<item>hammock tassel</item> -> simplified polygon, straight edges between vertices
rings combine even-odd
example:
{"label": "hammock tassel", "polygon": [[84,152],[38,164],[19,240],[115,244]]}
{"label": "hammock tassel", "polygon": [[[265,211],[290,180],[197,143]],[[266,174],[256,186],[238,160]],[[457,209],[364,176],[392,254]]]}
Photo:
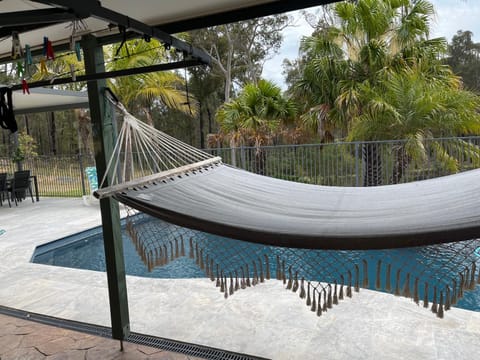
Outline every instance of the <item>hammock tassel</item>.
{"label": "hammock tassel", "polygon": [[419,304],[419,287],[418,289],[419,283],[419,279],[417,276],[415,279],[414,286],[414,291],[413,300],[418,306]]}
{"label": "hammock tassel", "polygon": [[240,288],[238,277],[238,273],[235,269],[235,291],[238,291]]}
{"label": "hammock tassel", "polygon": [[437,313],[438,310],[437,305],[437,288],[435,285],[434,288],[433,298],[431,310],[433,313]]}
{"label": "hammock tassel", "polygon": [[180,256],[179,243],[177,238],[175,238],[175,259],[178,259]]}
{"label": "hammock tassel", "polygon": [[354,288],[355,292],[359,292],[359,269],[358,265],[355,265],[355,283]]}
{"label": "hammock tassel", "polygon": [[200,252],[200,263],[199,265],[201,270],[204,270],[205,266],[204,264],[203,253],[203,249],[201,249]]}
{"label": "hammock tassel", "polygon": [[344,285],[344,276],[342,275],[340,275],[341,281],[340,289],[339,294],[339,300],[343,300],[344,298],[344,293],[343,289]]}
{"label": "hammock tassel", "polygon": [[209,256],[207,253],[205,263],[205,273],[208,278],[210,277],[210,269],[209,264],[210,264],[209,260]]}
{"label": "hammock tassel", "polygon": [[302,276],[301,281],[299,297],[302,299],[303,299],[307,296],[306,295],[304,284],[304,279]]}
{"label": "hammock tassel", "polygon": [[319,318],[322,314],[321,299],[321,294],[322,293],[318,292],[318,302],[317,311],[317,315]]}
{"label": "hammock tassel", "polygon": [[470,278],[470,269],[467,267],[465,271],[463,285],[463,290],[469,290],[469,286],[470,286],[469,282]]}
{"label": "hammock tassel", "polygon": [[363,260],[363,280],[362,287],[365,288],[365,289],[369,287],[368,270],[368,262],[365,260]]}
{"label": "hammock tassel", "polygon": [[460,273],[460,283],[458,287],[458,299],[462,299],[463,297],[464,281],[465,281],[463,273]]}
{"label": "hammock tassel", "polygon": [[281,277],[283,281],[284,286],[286,283],[286,277],[285,264],[285,260],[282,260],[282,264]]}
{"label": "hammock tassel", "polygon": [[258,284],[259,282],[258,274],[257,269],[256,262],[254,261],[252,261],[253,265],[253,274],[252,285],[254,286]]}
{"label": "hammock tassel", "polygon": [[230,273],[230,281],[229,294],[232,295],[234,294],[234,283],[232,273]]}
{"label": "hammock tassel", "polygon": [[438,308],[437,315],[438,318],[442,318],[444,317],[443,300],[443,291],[440,291],[440,297],[439,304]]}
{"label": "hammock tassel", "polygon": [[[171,261],[175,260],[174,251],[173,243],[171,240],[169,243],[170,247],[170,251],[171,255],[170,257]],[[201,268],[202,270],[204,269],[202,268]]]}
{"label": "hammock tassel", "polygon": [[428,284],[429,283],[425,282],[424,289],[424,293],[423,306],[424,308],[428,308],[429,307],[428,292]]}
{"label": "hammock tassel", "polygon": [[326,288],[323,288],[323,304],[322,308],[323,312],[327,312],[328,308],[327,303],[327,297]]}
{"label": "hammock tassel", "polygon": [[306,304],[307,306],[311,306],[310,288],[310,282],[308,282],[307,285],[307,293]]}
{"label": "hammock tassel", "polygon": [[378,291],[381,287],[381,275],[380,277],[381,271],[381,260],[378,260],[377,264],[376,273],[376,280],[375,287]]}
{"label": "hammock tassel", "polygon": [[446,311],[450,310],[451,306],[450,289],[450,288],[447,284],[446,288],[445,303],[444,310]]}
{"label": "hammock tassel", "polygon": [[195,243],[195,253],[196,263],[199,267],[200,263],[199,257],[199,252],[198,243]]}
{"label": "hammock tassel", "polygon": [[286,288],[287,289],[289,290],[292,289],[293,279],[292,281],[292,276],[291,265],[288,270],[289,278],[288,277],[288,282]]}
{"label": "hammock tassel", "polygon": [[312,297],[311,311],[314,312],[316,311],[316,297],[315,293],[316,289],[314,287]]}
{"label": "hammock tassel", "polygon": [[163,262],[165,266],[166,265],[169,263],[168,253],[168,249],[166,244],[163,245],[164,253],[164,258]]}
{"label": "hammock tassel", "polygon": [[245,289],[246,287],[245,276],[245,272],[243,267],[241,267],[242,276],[241,283],[240,282],[241,289]]}
{"label": "hammock tassel", "polygon": [[189,240],[190,244],[190,247],[189,258],[194,259],[194,251],[193,240],[192,236]]}
{"label": "hammock tassel", "polygon": [[337,282],[335,279],[334,285],[333,302],[334,305],[338,305],[338,301],[337,288]]}
{"label": "hammock tassel", "polygon": [[228,297],[228,292],[229,292],[227,288],[227,279],[228,278],[224,277],[224,287],[225,285],[224,292],[224,298],[227,299]]}
{"label": "hammock tassel", "polygon": [[223,272],[222,270],[220,277],[220,292],[227,292],[225,291],[225,287],[224,278]]}
{"label": "hammock tassel", "polygon": [[246,285],[249,287],[251,287],[250,276],[248,264],[246,264],[246,271],[245,269],[246,277]]}
{"label": "hammock tassel", "polygon": [[348,270],[348,285],[346,291],[346,296],[350,298],[352,297],[352,275],[350,270]]}
{"label": "hammock tassel", "polygon": [[181,256],[184,257],[185,255],[185,249],[183,236],[180,236],[181,240]]}
{"label": "hammock tassel", "polygon": [[406,276],[404,288],[403,292],[403,296],[407,298],[409,298],[411,297],[410,286],[410,273],[407,273]]}
{"label": "hammock tassel", "polygon": [[267,255],[264,255],[265,259],[266,275],[266,279],[269,280],[271,279],[270,272],[269,259]]}
{"label": "hammock tassel", "polygon": [[277,255],[276,258],[277,263],[276,272],[276,276],[277,280],[281,280],[282,279],[281,270],[281,265],[279,255]]}
{"label": "hammock tassel", "polygon": [[260,281],[261,283],[265,282],[264,272],[263,271],[263,267],[262,262],[260,257],[258,260],[259,261],[260,277]]}
{"label": "hammock tassel", "polygon": [[293,292],[297,292],[297,291],[299,287],[298,276],[298,272],[295,272],[294,282],[293,283],[292,290]]}
{"label": "hammock tassel", "polygon": [[452,290],[451,305],[455,305],[457,302],[458,301],[457,296],[457,283],[455,279],[452,280],[453,285],[452,286]]}
{"label": "hammock tassel", "polygon": [[212,282],[215,281],[214,272],[214,263],[213,259],[210,259],[210,279]]}
{"label": "hammock tassel", "polygon": [[400,277],[401,271],[400,268],[397,272],[396,277],[396,282],[394,295],[396,296],[400,296]]}
{"label": "hammock tassel", "polygon": [[328,291],[327,306],[328,308],[332,308],[332,289],[331,284],[328,284],[327,287],[328,287]]}
{"label": "hammock tassel", "polygon": [[219,266],[217,263],[216,268],[216,287],[220,287],[220,277]]}
{"label": "hammock tassel", "polygon": [[471,275],[470,282],[468,288],[470,290],[474,290],[475,288],[475,281],[476,263],[474,262],[473,261],[471,271]]}

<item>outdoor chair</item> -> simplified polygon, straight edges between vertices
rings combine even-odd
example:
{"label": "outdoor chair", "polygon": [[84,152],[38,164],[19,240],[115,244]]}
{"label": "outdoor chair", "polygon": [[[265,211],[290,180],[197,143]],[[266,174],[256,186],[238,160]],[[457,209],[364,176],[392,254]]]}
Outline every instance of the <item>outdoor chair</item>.
{"label": "outdoor chair", "polygon": [[31,188],[30,175],[30,170],[26,170],[24,171],[19,171],[15,172],[12,182],[10,191],[11,191],[12,200],[14,200],[16,205],[27,197],[27,192],[31,195],[32,202],[34,202],[33,193]]}
{"label": "outdoor chair", "polygon": [[6,199],[8,200],[9,207],[11,207],[10,196],[7,183],[7,173],[0,173],[0,205],[3,206],[3,202],[5,198]]}

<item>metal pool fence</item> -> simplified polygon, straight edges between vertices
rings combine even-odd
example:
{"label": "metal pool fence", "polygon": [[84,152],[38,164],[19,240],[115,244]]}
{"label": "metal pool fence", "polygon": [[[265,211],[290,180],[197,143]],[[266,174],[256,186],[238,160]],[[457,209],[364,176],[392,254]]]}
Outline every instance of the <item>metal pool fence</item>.
{"label": "metal pool fence", "polygon": [[[206,149],[206,151],[222,158],[225,163],[264,175],[297,182],[335,186],[359,186],[387,184],[413,181],[437,177],[480,167],[480,137],[457,137],[426,140],[414,147],[406,141],[346,142],[339,142],[327,144],[290,145],[274,146]],[[85,171],[86,167],[96,166],[92,156],[75,155],[73,156],[41,156],[24,161],[22,165],[24,169],[30,169],[38,180],[40,196],[78,197],[89,193],[89,184]],[[0,171],[12,174],[17,169],[17,165],[7,158],[0,158]]]}

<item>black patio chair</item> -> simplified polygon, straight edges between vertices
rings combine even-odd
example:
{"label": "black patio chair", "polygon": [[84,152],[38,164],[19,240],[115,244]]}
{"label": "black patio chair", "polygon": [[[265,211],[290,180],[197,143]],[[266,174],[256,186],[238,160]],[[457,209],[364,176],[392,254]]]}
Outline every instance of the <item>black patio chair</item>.
{"label": "black patio chair", "polygon": [[10,193],[8,188],[7,179],[7,173],[0,173],[0,206],[3,206],[3,202],[6,198],[8,201],[9,207],[11,207],[10,197]]}
{"label": "black patio chair", "polygon": [[33,193],[31,188],[30,175],[30,170],[25,170],[23,171],[19,171],[15,172],[12,182],[10,191],[11,191],[12,200],[14,200],[16,205],[27,197],[27,192],[31,195],[32,202],[34,202]]}

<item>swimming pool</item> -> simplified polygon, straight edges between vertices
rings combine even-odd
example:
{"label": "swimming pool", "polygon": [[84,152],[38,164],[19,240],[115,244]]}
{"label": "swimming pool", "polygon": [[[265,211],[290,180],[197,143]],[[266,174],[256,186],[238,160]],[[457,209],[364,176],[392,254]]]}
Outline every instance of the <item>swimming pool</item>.
{"label": "swimming pool", "polygon": [[[403,292],[405,283],[409,284],[409,291],[413,292],[414,282],[417,276],[420,280],[420,287],[416,283],[419,299],[423,299],[425,291],[423,284],[428,281],[430,286],[427,291],[430,302],[433,297],[433,285],[438,281],[438,286],[446,279],[458,277],[459,269],[475,262],[480,269],[480,249],[478,241],[473,241],[436,247],[432,246],[389,250],[349,251],[288,249],[242,242],[187,229],[147,217],[139,220],[135,226],[147,229],[140,245],[132,242],[123,225],[122,233],[126,272],[129,275],[158,278],[204,278],[208,272],[227,280],[247,274],[252,278],[266,275],[266,267],[263,259],[271,259],[267,263],[273,279],[282,272],[287,279],[298,272],[298,278],[340,284],[339,277],[347,284],[347,273],[352,274],[352,279],[358,272],[358,278],[364,287],[386,292]],[[101,226],[44,245],[38,246],[32,258],[32,262],[49,265],[101,271],[105,271],[104,251]],[[466,310],[480,311],[480,286],[476,285],[473,291],[466,291],[455,306]],[[465,253],[469,256],[456,262],[452,260],[460,253]],[[149,267],[145,265],[148,261],[157,263]],[[184,252],[186,256],[179,256],[180,249]],[[161,261],[164,254],[169,261]],[[338,268],[344,268],[344,272],[340,273]],[[213,267],[213,258],[217,266]],[[161,238],[160,243],[154,238]],[[201,267],[198,258],[202,259]]]}

